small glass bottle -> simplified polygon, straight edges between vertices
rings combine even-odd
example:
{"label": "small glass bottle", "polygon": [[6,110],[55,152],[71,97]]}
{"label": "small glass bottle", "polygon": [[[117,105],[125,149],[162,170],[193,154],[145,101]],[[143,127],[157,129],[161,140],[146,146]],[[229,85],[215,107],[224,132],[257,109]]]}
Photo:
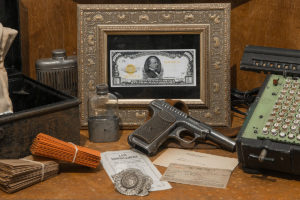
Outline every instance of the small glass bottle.
{"label": "small glass bottle", "polygon": [[88,107],[88,128],[90,141],[95,142],[111,142],[119,140],[120,136],[119,129],[118,104],[118,98],[114,95],[108,92],[108,86],[105,84],[101,84],[96,86],[96,94],[92,96],[89,100]]}

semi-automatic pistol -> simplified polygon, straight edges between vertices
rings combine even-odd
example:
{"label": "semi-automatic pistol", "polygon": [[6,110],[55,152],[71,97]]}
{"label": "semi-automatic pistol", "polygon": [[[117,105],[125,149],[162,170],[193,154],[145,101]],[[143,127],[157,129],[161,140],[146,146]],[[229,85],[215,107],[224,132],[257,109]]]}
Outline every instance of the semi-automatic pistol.
{"label": "semi-automatic pistol", "polygon": [[[179,142],[182,147],[187,148],[193,148],[197,142],[202,141],[209,140],[217,144],[222,148],[229,151],[235,151],[236,144],[233,140],[214,130],[207,125],[201,122],[196,120],[180,110],[161,100],[153,100],[149,106],[149,110],[153,117],[143,125],[136,129],[133,133],[129,135],[128,140],[130,146],[150,156],[155,155],[160,147],[166,140],[171,138],[175,139]],[[188,141],[183,137],[184,133],[188,133],[194,137]]]}

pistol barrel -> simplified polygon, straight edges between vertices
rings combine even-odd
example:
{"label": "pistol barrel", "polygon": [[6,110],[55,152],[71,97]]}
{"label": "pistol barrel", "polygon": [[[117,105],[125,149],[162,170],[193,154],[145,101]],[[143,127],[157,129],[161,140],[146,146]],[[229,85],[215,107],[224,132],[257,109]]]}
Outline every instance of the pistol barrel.
{"label": "pistol barrel", "polygon": [[189,120],[194,126],[199,127],[200,130],[204,130],[206,131],[202,131],[206,133],[206,140],[209,140],[217,144],[222,148],[229,151],[234,152],[236,147],[236,142],[230,138],[215,130],[206,124],[195,119],[191,117],[188,117]]}
{"label": "pistol barrel", "polygon": [[230,138],[229,138],[225,136],[219,132],[212,129],[210,129],[210,133],[208,134],[207,135],[207,139],[219,145],[226,150],[233,152],[235,151],[236,143],[235,141]]}

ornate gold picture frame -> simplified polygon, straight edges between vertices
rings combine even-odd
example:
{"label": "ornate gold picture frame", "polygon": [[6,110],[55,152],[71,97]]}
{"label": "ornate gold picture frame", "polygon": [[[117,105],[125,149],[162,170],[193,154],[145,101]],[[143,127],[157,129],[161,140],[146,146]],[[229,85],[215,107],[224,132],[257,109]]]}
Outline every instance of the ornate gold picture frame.
{"label": "ornate gold picture frame", "polygon": [[[80,110],[82,126],[87,126],[87,108],[89,96],[95,93],[95,86],[100,83],[108,83],[110,91],[120,94],[119,103],[122,128],[136,128],[144,122],[148,115],[147,106],[151,100],[156,99],[170,98],[183,100],[189,107],[190,115],[199,120],[213,126],[230,126],[230,12],[230,4],[226,3],[222,4],[141,4],[137,5],[127,4],[78,4],[78,43],[79,97],[82,102]],[[112,82],[115,72],[111,68],[113,61],[112,53],[117,51],[139,55],[157,54],[169,55],[176,51],[178,55],[187,51],[195,52],[190,60],[196,59],[194,69],[189,64],[190,73],[194,74],[195,85],[184,85],[180,87],[174,84],[181,84],[176,82],[170,85],[146,85],[153,82],[159,83],[166,80],[157,78],[148,80],[145,84],[137,87],[125,86],[114,88]],[[131,69],[139,68],[138,64],[130,64]],[[167,63],[172,61],[163,60]]]}

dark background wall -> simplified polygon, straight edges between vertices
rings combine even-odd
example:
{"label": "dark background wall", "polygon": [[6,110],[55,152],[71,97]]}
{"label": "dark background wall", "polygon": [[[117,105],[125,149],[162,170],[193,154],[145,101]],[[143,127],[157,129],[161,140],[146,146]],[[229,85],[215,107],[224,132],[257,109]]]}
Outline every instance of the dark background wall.
{"label": "dark background wall", "polygon": [[[225,1],[215,0],[211,1],[205,0],[145,0],[72,0],[19,0],[22,52],[23,72],[31,77],[35,77],[35,68],[34,64],[37,59],[51,56],[51,50],[58,48],[66,48],[68,55],[77,54],[77,38],[76,7],[77,3],[190,3],[213,2],[232,2],[231,25],[231,64],[232,86],[242,90],[245,90],[260,86],[266,75],[252,72],[239,71],[239,65],[245,45],[249,44],[254,45],[296,49],[300,49],[300,0],[229,0]],[[3,2],[10,2],[9,0]]]}

